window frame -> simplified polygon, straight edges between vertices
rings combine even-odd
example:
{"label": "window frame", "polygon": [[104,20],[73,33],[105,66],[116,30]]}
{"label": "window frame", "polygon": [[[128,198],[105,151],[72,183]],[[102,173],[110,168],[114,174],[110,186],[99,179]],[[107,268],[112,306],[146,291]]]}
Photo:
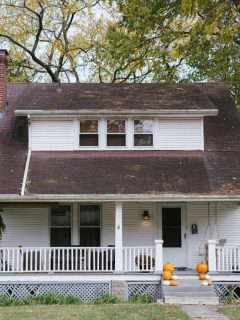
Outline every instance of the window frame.
{"label": "window frame", "polygon": [[[99,131],[100,125],[100,119],[94,118],[96,119],[92,118],[91,119],[85,118],[86,119],[82,118],[84,119],[79,119],[78,124],[78,148],[82,150],[83,149],[99,149],[101,144],[100,141],[100,129]],[[80,145],[80,138],[81,134],[84,135],[97,135],[98,141],[98,145],[92,146],[84,146]],[[81,132],[81,121],[97,121],[97,131],[96,133],[90,132],[89,133],[85,132]]]}
{"label": "window frame", "polygon": [[[107,149],[127,149],[129,148],[128,143],[128,137],[129,133],[128,126],[128,119],[122,118],[120,119],[113,118],[109,119],[105,119],[104,133],[106,146]],[[118,120],[120,121],[124,121],[125,123],[125,133],[108,133],[108,121],[112,121],[110,120],[114,121]],[[107,141],[108,135],[125,135],[125,146],[108,146],[108,142]]]}
{"label": "window frame", "polygon": [[[101,204],[85,203],[80,203],[78,207],[78,223],[79,241],[79,245],[81,248],[81,239],[80,232],[81,228],[90,228],[99,229],[100,231],[100,248],[102,245],[102,238],[103,240],[102,233],[102,206]],[[95,205],[99,206],[100,221],[100,225],[98,226],[81,226],[81,206],[92,206],[90,205]]]}
{"label": "window frame", "polygon": [[[132,118],[133,134],[133,149],[155,149],[155,144],[156,126],[155,122],[156,123],[155,119],[151,118],[152,119],[141,118],[143,119],[135,118],[133,120]],[[135,133],[135,121],[152,121],[152,133]],[[150,146],[135,146],[134,139],[135,141],[135,135],[152,135],[152,145]]]}
{"label": "window frame", "polygon": [[49,208],[49,239],[49,247],[53,247],[51,245],[51,229],[71,229],[71,235],[70,246],[72,245],[73,229],[73,206],[70,204],[61,204],[58,206],[69,206],[71,211],[70,217],[71,219],[70,225],[68,226],[53,226],[51,223],[51,218],[52,208]]}

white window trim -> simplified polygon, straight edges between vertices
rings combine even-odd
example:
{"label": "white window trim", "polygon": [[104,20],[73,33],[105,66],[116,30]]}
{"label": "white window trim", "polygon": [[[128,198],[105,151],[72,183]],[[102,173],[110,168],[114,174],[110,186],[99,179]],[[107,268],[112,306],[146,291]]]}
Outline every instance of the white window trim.
{"label": "white window trim", "polygon": [[[160,123],[162,118],[140,118],[135,117],[129,118],[120,117],[116,119],[125,120],[125,126],[126,130],[125,134],[126,138],[126,146],[107,146],[107,120],[115,119],[113,118],[103,117],[99,118],[95,117],[84,117],[72,119],[74,136],[73,139],[73,150],[90,151],[105,151],[103,150],[112,151],[118,151],[129,150],[133,151],[150,150],[166,150],[160,147],[160,142],[159,138],[160,130]],[[153,146],[134,146],[134,120],[153,120]],[[80,120],[98,120],[98,146],[79,146],[80,124]],[[199,149],[189,148],[191,149],[165,149],[168,150],[204,150],[204,118],[197,118],[200,122],[201,130],[201,135],[200,139],[201,143],[201,148]],[[29,135],[31,132],[31,128],[29,128]],[[169,118],[171,119],[180,119],[176,117],[177,118]],[[166,121],[168,118],[164,118]],[[189,118],[185,119],[189,121]],[[30,141],[31,137],[29,137]]]}
{"label": "white window trim", "polygon": [[[156,133],[155,132],[155,119],[148,119],[134,118],[133,120],[132,118],[133,130],[133,149],[136,150],[154,150],[155,148]],[[146,120],[153,121],[153,124],[152,133],[135,133],[134,128],[134,121],[136,120]],[[135,134],[150,134],[148,135],[152,134],[153,138],[153,145],[151,146],[135,146],[134,143],[134,138]]]}
{"label": "white window trim", "polygon": [[92,227],[97,229],[98,227],[100,230],[100,247],[102,246],[103,238],[103,233],[102,235],[103,230],[102,225],[102,205],[98,203],[94,205],[99,205],[100,211],[100,225],[98,226],[81,226],[81,220],[80,216],[81,204],[82,206],[85,205],[93,205],[93,203],[81,203],[80,205],[79,203],[78,210],[78,225],[79,239],[79,243],[81,248],[80,237],[80,229],[83,228],[90,228]]}
{"label": "white window trim", "polygon": [[[129,148],[128,145],[128,134],[129,136],[128,129],[128,119],[117,119],[120,120],[124,120],[125,122],[125,133],[108,133],[107,129],[107,121],[110,120],[115,120],[114,118],[112,119],[105,119],[105,126],[104,135],[106,138],[106,149],[111,150],[125,150]],[[125,139],[126,145],[124,146],[108,146],[107,143],[107,136],[108,134],[111,135],[117,134],[120,135],[125,135]]]}
{"label": "white window trim", "polygon": [[[100,133],[102,130],[100,131],[100,127],[101,119],[95,118],[94,117],[90,119],[88,117],[87,119],[83,118],[78,120],[78,149],[81,150],[99,150],[100,148]],[[80,121],[86,121],[84,120],[94,121],[98,121],[98,131],[95,133],[81,133],[80,130]],[[80,134],[98,135],[98,146],[80,146],[79,141],[80,143]]]}

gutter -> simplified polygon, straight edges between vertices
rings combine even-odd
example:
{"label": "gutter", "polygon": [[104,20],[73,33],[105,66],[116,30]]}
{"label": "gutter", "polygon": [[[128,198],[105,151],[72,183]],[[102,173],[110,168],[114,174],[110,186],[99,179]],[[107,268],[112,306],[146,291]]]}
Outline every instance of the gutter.
{"label": "gutter", "polygon": [[[192,194],[187,195],[173,194],[161,194],[157,195],[145,194],[99,194],[100,195],[92,194],[74,194],[68,195],[50,194],[46,194],[24,195],[25,187],[23,185],[21,195],[5,194],[0,195],[0,201],[3,202],[63,202],[113,202],[117,201],[126,202],[197,202],[201,201],[210,202],[240,202],[240,195],[197,195]],[[28,170],[26,162],[26,176]],[[25,186],[26,184],[26,177],[25,179]]]}
{"label": "gutter", "polygon": [[20,195],[23,196],[24,196],[25,192],[26,185],[28,173],[30,161],[31,155],[31,149],[29,149],[26,161],[24,173],[23,180],[22,184],[21,191]]}
{"label": "gutter", "polygon": [[182,110],[176,109],[169,110],[165,109],[159,110],[145,109],[144,111],[137,109],[116,110],[102,109],[101,110],[97,109],[91,110],[87,109],[77,110],[46,110],[48,111],[42,110],[21,110],[17,109],[14,114],[17,116],[29,116],[27,115],[36,116],[52,116],[56,117],[65,116],[90,116],[94,115],[105,116],[119,115],[126,116],[134,116],[132,117],[140,116],[149,117],[156,116],[160,116],[177,117],[181,115],[185,117],[189,115],[190,116],[196,116],[200,117],[205,116],[216,116],[218,113],[218,109],[202,109],[198,110],[180,109]]}

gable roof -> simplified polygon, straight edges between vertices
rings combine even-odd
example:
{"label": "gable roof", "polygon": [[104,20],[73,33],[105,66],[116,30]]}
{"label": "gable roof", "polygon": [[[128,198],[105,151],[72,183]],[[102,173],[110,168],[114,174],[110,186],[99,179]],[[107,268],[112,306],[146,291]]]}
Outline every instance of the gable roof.
{"label": "gable roof", "polygon": [[[219,114],[214,117],[204,117],[205,151],[124,151],[120,152],[100,151],[90,152],[86,151],[64,152],[33,152],[31,158],[27,179],[26,196],[31,197],[42,195],[78,195],[80,200],[82,194],[107,195],[113,193],[117,195],[133,194],[153,196],[166,194],[195,195],[213,195],[240,196],[240,128],[235,105],[225,84],[219,83],[206,84],[193,84],[219,109]],[[15,117],[14,112],[19,106],[19,102],[26,94],[29,84],[9,84],[8,89],[9,107],[6,115],[0,121],[0,198],[6,195],[19,195],[23,178],[27,154],[27,117]]]}
{"label": "gable roof", "polygon": [[16,113],[18,115],[45,112],[49,113],[53,112],[64,113],[72,112],[79,113],[85,112],[86,114],[99,112],[104,113],[114,112],[118,114],[129,112],[137,112],[137,110],[145,112],[172,112],[181,111],[204,112],[208,114],[217,114],[217,108],[199,87],[193,84],[106,84],[94,83],[60,84],[60,93],[58,89],[58,84],[44,84],[37,83],[33,84],[28,84],[25,89],[18,102]]}

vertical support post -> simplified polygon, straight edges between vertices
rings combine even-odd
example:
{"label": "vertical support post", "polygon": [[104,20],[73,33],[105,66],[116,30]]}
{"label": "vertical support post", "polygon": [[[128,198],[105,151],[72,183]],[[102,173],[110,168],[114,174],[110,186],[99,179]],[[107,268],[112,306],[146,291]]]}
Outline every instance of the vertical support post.
{"label": "vertical support post", "polygon": [[208,240],[208,271],[211,272],[216,272],[216,240]]}
{"label": "vertical support post", "polygon": [[78,209],[79,207],[77,203],[74,203],[72,206],[72,245],[79,245],[79,221],[78,217],[79,215],[79,211]]}
{"label": "vertical support post", "polygon": [[165,241],[161,240],[155,240],[155,274],[161,274],[163,270],[163,247],[162,249],[163,243]]}
{"label": "vertical support post", "polygon": [[115,273],[122,273],[123,271],[123,263],[122,236],[122,212],[123,204],[120,202],[116,202],[115,207]]}

